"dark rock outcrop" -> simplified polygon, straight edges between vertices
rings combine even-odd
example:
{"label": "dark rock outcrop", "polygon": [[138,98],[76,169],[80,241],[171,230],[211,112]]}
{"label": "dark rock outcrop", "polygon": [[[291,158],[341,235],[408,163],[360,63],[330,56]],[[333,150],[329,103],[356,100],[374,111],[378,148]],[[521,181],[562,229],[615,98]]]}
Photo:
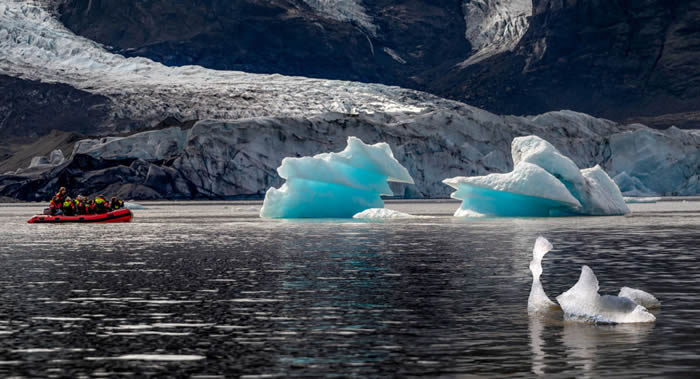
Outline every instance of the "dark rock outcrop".
{"label": "dark rock outcrop", "polygon": [[95,132],[95,127],[104,121],[111,110],[111,100],[106,97],[89,93],[61,83],[45,83],[38,81],[0,75],[0,138],[15,137],[34,137],[46,135],[54,129],[85,134]]}

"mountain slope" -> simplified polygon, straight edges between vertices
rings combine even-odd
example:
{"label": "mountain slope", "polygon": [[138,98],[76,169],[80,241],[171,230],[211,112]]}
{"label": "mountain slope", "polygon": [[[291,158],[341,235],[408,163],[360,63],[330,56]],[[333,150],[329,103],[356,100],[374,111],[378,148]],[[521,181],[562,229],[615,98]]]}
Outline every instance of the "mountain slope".
{"label": "mountain slope", "polygon": [[[363,1],[298,0],[182,1],[175,3],[164,0],[135,1],[61,0],[62,21],[74,32],[112,47],[117,52],[131,56],[145,56],[168,65],[196,64],[212,68],[395,84],[474,104],[493,112],[511,114],[535,114],[553,110],[570,109],[616,120],[698,111],[700,104],[700,67],[695,64],[700,57],[700,0],[670,0],[614,1],[592,0],[474,0],[452,1],[389,0]],[[700,127],[694,120],[680,121],[683,125]],[[660,127],[670,126],[660,120]]]}

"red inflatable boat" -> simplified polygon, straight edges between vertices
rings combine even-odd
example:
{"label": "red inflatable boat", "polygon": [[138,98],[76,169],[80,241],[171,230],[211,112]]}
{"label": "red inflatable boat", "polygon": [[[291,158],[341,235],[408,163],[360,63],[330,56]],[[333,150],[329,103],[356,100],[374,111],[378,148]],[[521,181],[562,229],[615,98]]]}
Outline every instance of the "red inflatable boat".
{"label": "red inflatable boat", "polygon": [[28,223],[32,224],[41,223],[106,223],[129,222],[132,220],[133,216],[130,210],[126,209],[121,209],[112,212],[101,214],[82,215],[74,216],[65,216],[59,215],[55,216],[43,215],[38,215],[31,218]]}

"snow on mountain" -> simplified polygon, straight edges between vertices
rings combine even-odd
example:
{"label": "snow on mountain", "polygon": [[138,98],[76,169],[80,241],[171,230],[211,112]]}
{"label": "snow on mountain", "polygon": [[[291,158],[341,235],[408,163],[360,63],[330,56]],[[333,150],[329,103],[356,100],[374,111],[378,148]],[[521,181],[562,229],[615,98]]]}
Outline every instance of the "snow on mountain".
{"label": "snow on mountain", "polygon": [[528,29],[529,25],[528,17],[532,15],[533,9],[532,0],[466,0],[463,5],[463,9],[466,26],[465,36],[472,46],[473,55],[460,65],[465,66],[476,63],[493,55],[513,49],[518,43]]}
{"label": "snow on mountain", "polygon": [[376,35],[377,27],[373,22],[372,17],[368,15],[360,0],[302,0],[308,5],[318,11],[330,17],[339,21],[354,22],[365,29],[373,35]]}
{"label": "snow on mountain", "polygon": [[198,66],[168,67],[144,58],[128,58],[108,52],[99,44],[76,35],[64,27],[41,3],[34,1],[3,0],[0,4],[0,74],[49,82],[65,83],[88,92],[106,96],[114,101],[114,125],[125,119],[155,123],[171,116],[180,119],[225,119],[277,115],[303,115],[352,109],[358,112],[417,112],[445,101],[427,94],[388,86],[275,75],[248,74],[243,72],[210,70]]}

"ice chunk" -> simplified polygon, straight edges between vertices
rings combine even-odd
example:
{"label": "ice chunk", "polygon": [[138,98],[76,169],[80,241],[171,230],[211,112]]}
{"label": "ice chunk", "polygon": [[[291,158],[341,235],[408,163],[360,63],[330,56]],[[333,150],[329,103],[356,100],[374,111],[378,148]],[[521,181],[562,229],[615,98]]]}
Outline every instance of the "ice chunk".
{"label": "ice chunk", "polygon": [[586,182],[584,192],[580,194],[579,199],[584,207],[578,212],[588,215],[622,215],[630,212],[619,189],[615,183],[599,165],[594,166],[596,167],[580,170]]}
{"label": "ice chunk", "polygon": [[125,202],[124,205],[125,208],[131,210],[138,210],[145,209],[145,207],[143,205],[131,202]]}
{"label": "ice chunk", "polygon": [[528,312],[534,313],[547,310],[557,306],[556,304],[550,300],[544,291],[540,281],[540,277],[543,271],[541,263],[544,256],[548,252],[554,247],[552,245],[546,238],[539,236],[536,241],[533,250],[533,257],[529,265],[533,278],[532,285],[528,300]]}
{"label": "ice chunk", "polygon": [[346,149],[338,153],[324,153],[312,157],[292,158],[285,158],[277,171],[281,177],[287,180],[279,189],[271,188],[267,191],[260,213],[261,217],[274,218],[349,218],[358,213],[370,208],[383,208],[382,195],[393,195],[387,181],[413,184],[413,180],[406,169],[394,157],[389,144],[379,143],[369,146],[356,137],[348,137]]}
{"label": "ice chunk", "polygon": [[538,166],[524,162],[516,165],[512,172],[505,174],[494,174],[478,177],[457,177],[443,180],[443,183],[457,189],[450,197],[463,200],[461,207],[456,211],[455,216],[462,216],[468,210],[484,215],[519,217],[551,216],[553,212],[564,211],[576,207],[580,207],[580,203],[576,200],[559,180]]}
{"label": "ice chunk", "polygon": [[651,294],[641,290],[628,287],[622,287],[618,295],[621,297],[625,297],[630,299],[637,304],[642,306],[648,309],[660,308],[660,301],[656,297]]}
{"label": "ice chunk", "polygon": [[383,208],[372,208],[361,212],[354,215],[353,218],[358,219],[390,219],[413,218],[419,218],[424,216],[417,216],[389,209]]}
{"label": "ice chunk", "polygon": [[624,197],[624,199],[625,203],[629,204],[640,203],[655,203],[662,200],[662,198],[660,197]]}
{"label": "ice chunk", "polygon": [[598,166],[580,171],[572,160],[562,154],[548,142],[536,136],[516,137],[512,142],[511,151],[515,167],[512,172],[505,174],[492,174],[480,177],[459,177],[443,180],[444,183],[456,189],[452,197],[464,201],[455,216],[469,215],[469,211],[492,216],[537,216],[586,215],[621,215],[629,212],[619,189],[606,173]]}
{"label": "ice chunk", "polygon": [[578,282],[570,289],[556,298],[564,313],[565,318],[569,320],[603,323],[638,323],[653,322],[657,319],[644,307],[625,297],[605,295],[601,296],[598,292],[599,286],[597,278],[591,269],[584,265]]}

